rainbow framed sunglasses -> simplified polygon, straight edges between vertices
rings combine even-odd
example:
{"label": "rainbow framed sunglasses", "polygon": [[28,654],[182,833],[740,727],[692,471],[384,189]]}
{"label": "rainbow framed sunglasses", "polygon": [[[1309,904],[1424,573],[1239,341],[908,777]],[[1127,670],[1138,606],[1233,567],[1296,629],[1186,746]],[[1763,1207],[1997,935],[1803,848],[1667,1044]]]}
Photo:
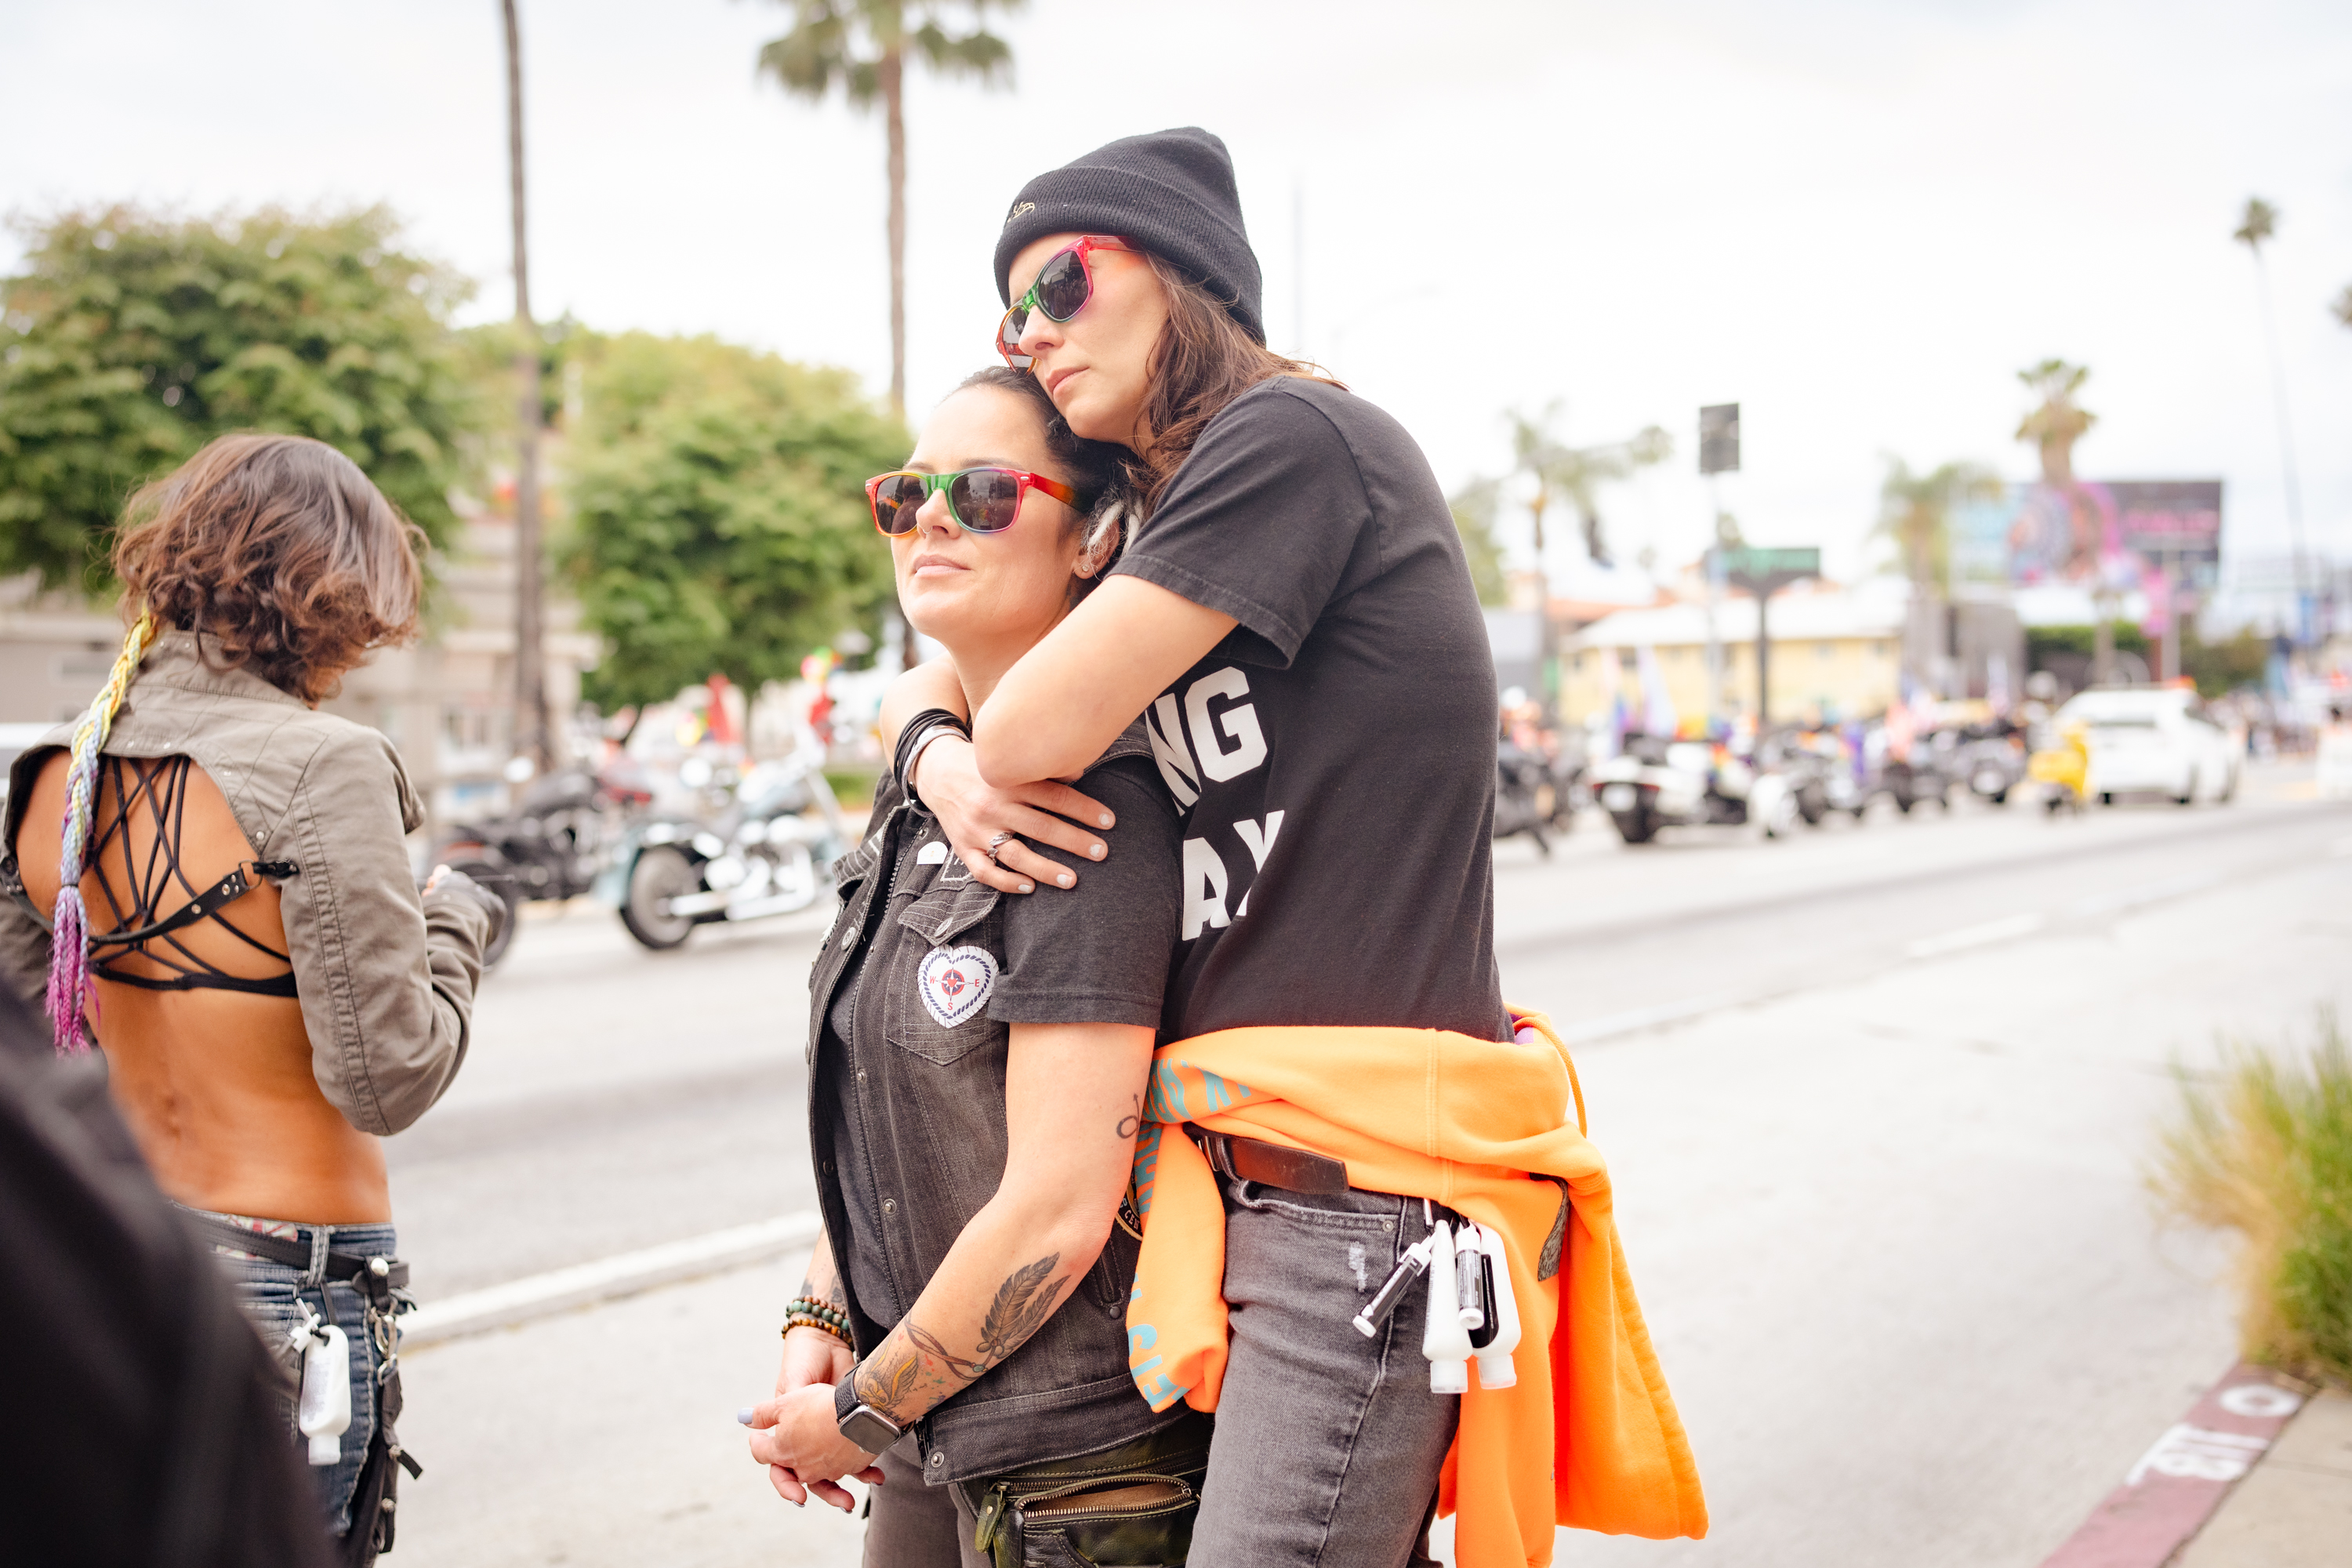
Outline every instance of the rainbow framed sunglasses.
{"label": "rainbow framed sunglasses", "polygon": [[1086,236],[1048,258],[1029,289],[1004,312],[998,330],[996,348],[1010,367],[1027,371],[1034,357],[1019,351],[1019,342],[1034,308],[1056,324],[1070,321],[1092,296],[1092,281],[1086,258],[1096,249],[1133,253],[1133,247],[1118,238]]}
{"label": "rainbow framed sunglasses", "polygon": [[1035,473],[1006,468],[984,467],[936,474],[911,470],[892,471],[867,479],[866,488],[877,530],[887,536],[902,537],[916,531],[918,512],[930,495],[945,490],[951,517],[967,532],[990,535],[1009,529],[1017,519],[1025,492],[1034,488],[1075,509],[1079,495],[1071,486]]}

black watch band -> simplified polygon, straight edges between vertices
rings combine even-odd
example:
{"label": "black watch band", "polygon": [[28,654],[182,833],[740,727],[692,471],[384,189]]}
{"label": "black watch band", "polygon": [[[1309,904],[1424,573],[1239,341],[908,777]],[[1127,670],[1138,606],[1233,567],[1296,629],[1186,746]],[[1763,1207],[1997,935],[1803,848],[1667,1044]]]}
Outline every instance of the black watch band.
{"label": "black watch band", "polygon": [[894,1445],[903,1434],[903,1427],[859,1400],[855,1390],[855,1372],[836,1384],[834,1402],[838,1429],[843,1436],[864,1452],[877,1456]]}

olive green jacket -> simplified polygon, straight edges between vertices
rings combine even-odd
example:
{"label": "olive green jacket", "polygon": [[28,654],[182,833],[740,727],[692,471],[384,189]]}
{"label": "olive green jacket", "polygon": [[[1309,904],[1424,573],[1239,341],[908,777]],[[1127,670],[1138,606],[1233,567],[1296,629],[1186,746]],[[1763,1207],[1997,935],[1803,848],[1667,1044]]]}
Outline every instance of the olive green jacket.
{"label": "olive green jacket", "polygon": [[[219,788],[260,861],[292,861],[298,870],[281,882],[283,923],[317,1082],[325,1097],[360,1131],[386,1135],[407,1128],[446,1091],[464,1061],[482,952],[497,928],[484,900],[458,879],[421,898],[404,840],[425,816],[391,742],[379,731],[315,710],[247,670],[221,668],[200,655],[197,634],[166,631],[152,645],[113,724],[106,752],[140,759],[187,754]],[[0,978],[31,1000],[45,988],[51,942],[42,924],[15,899],[0,899]],[[73,724],[61,725],[16,761],[1,850],[8,880],[15,881],[15,846],[30,786],[53,751],[69,746]]]}

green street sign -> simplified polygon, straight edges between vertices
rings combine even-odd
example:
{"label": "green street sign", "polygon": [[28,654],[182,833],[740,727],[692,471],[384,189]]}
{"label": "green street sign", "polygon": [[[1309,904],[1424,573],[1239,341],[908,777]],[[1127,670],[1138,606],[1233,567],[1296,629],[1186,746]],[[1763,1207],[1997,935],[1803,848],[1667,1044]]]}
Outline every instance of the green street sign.
{"label": "green street sign", "polygon": [[1790,578],[1819,576],[1821,550],[1817,547],[1776,547],[1729,546],[1718,549],[1725,575],[1736,578],[1774,576]]}

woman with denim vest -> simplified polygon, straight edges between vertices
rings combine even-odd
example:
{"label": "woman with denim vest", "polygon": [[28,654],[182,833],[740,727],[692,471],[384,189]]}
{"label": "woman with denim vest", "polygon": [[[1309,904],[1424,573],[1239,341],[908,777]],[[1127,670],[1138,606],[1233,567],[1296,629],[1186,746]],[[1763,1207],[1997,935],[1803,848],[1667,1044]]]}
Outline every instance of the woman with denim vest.
{"label": "woman with denim vest", "polygon": [[[316,710],[373,648],[415,637],[422,580],[410,525],[345,456],[293,436],[224,436],[133,500],[113,557],[131,628],[111,678],[80,721],[58,729],[14,763],[0,863],[0,965],[20,995],[45,996],[59,1054],[103,1051],[109,1089],[160,1184],[221,1260],[250,1320],[283,1367],[286,1436],[306,1452],[341,1561],[366,1563],[393,1541],[399,1397],[396,1320],[408,1273],[397,1258],[382,1138],[409,1126],[445,1092],[465,1058],[481,953],[505,913],[498,899],[445,868],[420,893],[404,840],[423,819],[395,750],[381,732]],[[297,1435],[296,1382],[340,1365],[349,1386],[348,1423],[322,1408],[308,1438]]]}
{"label": "woman with denim vest", "polygon": [[[1027,183],[1010,207],[994,249],[1002,354],[1034,375],[1078,435],[1120,445],[1139,505],[1112,577],[1003,676],[972,735],[928,746],[911,780],[978,880],[1008,891],[1044,874],[1045,847],[1079,847],[1065,776],[1140,717],[1157,765],[1183,814],[1177,950],[1160,1031],[1165,1052],[1202,1036],[1244,1027],[1407,1027],[1489,1042],[1511,1041],[1494,957],[1490,834],[1496,772],[1492,658],[1456,530],[1426,458],[1394,418],[1265,343],[1260,279],[1224,143],[1187,127],[1115,142]],[[1138,1347],[1137,1384],[1151,1400],[1213,1402],[1217,1429],[1193,1547],[1204,1563],[1392,1568],[1417,1561],[1460,1409],[1421,1359],[1418,1305],[1360,1331],[1350,1321],[1443,1215],[1417,1196],[1356,1188],[1334,1152],[1193,1130],[1219,1177],[1226,1218],[1221,1278],[1232,1340],[1220,1389],[1171,1386]],[[952,694],[929,666],[903,679],[901,704],[943,704]],[[1465,251],[1465,287],[1516,258]],[[1092,879],[1129,853],[1122,826],[1108,858],[1084,870]]]}
{"label": "woman with denim vest", "polygon": [[[825,1226],[800,1297],[788,1305],[777,1397],[747,1413],[752,1452],[786,1500],[850,1505],[842,1477],[877,1481],[864,1552],[869,1565],[1183,1562],[1208,1421],[1182,1409],[1156,1413],[1136,1394],[1127,1366],[1124,1308],[1136,1258],[1135,1215],[1122,1213],[1177,915],[1176,816],[1139,728],[1113,736],[1077,769],[1087,792],[1126,824],[1118,864],[1092,868],[1083,891],[1051,901],[1003,898],[951,854],[937,821],[898,782],[913,755],[964,726],[940,710],[906,722],[896,764],[878,788],[869,837],[837,867],[843,906],[811,977],[811,1140]],[[1075,438],[1031,378],[1001,368],[974,376],[938,407],[905,469],[869,482],[875,519],[892,547],[899,600],[912,623],[948,649],[959,712],[983,711],[1002,673],[1066,616],[1119,553],[1122,513],[1111,450]],[[1040,862],[1043,874],[1074,886],[1075,857]]]}

